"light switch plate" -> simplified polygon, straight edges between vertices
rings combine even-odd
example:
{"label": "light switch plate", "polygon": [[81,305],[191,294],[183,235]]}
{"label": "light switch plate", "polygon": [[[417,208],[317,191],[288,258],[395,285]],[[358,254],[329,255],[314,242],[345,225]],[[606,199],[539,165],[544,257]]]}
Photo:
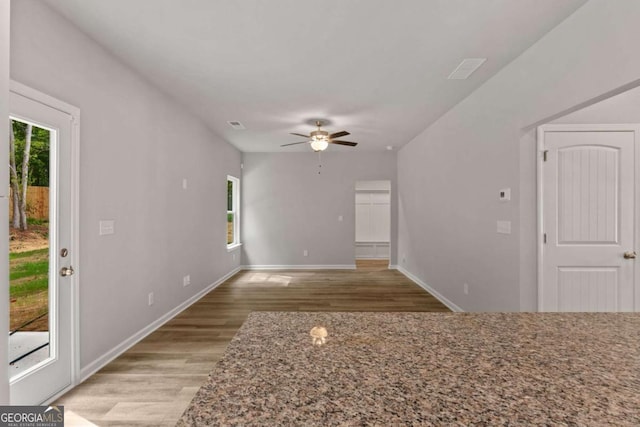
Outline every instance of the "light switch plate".
{"label": "light switch plate", "polygon": [[99,222],[99,235],[110,235],[115,234],[115,221],[113,220],[102,220],[100,221]]}
{"label": "light switch plate", "polygon": [[510,201],[511,199],[511,190],[510,188],[506,188],[504,189],[500,189],[499,192],[499,200],[502,201]]}
{"label": "light switch plate", "polygon": [[498,220],[497,223],[497,232],[503,234],[511,234],[511,221],[504,221]]}

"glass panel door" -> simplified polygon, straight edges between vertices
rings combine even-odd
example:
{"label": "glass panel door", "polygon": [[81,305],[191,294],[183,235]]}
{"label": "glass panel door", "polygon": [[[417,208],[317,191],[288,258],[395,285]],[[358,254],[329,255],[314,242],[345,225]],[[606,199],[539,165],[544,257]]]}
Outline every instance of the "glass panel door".
{"label": "glass panel door", "polygon": [[72,244],[72,188],[73,164],[71,158],[73,123],[72,116],[46,103],[56,101],[29,88],[13,89],[10,94],[10,200],[9,205],[10,252],[9,256],[10,278],[10,294],[9,369],[11,405],[31,405],[44,403],[71,384],[73,371],[73,327],[72,323],[74,278],[71,263],[74,254]]}
{"label": "glass panel door", "polygon": [[[10,288],[10,321],[9,344],[10,377],[14,377],[50,358],[50,317],[49,254],[50,218],[49,211],[50,201],[49,180],[50,138],[53,131],[19,119],[10,119],[10,152],[9,242]],[[51,288],[51,293],[55,295],[55,289]]]}

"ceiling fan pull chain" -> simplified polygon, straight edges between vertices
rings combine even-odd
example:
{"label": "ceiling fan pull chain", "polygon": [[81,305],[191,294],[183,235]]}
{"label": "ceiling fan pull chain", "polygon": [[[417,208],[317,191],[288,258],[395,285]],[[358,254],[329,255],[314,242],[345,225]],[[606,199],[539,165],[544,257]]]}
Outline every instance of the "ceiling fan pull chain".
{"label": "ceiling fan pull chain", "polygon": [[318,151],[319,164],[318,165],[318,174],[321,174],[322,163],[321,162],[322,158],[321,160],[321,151]]}

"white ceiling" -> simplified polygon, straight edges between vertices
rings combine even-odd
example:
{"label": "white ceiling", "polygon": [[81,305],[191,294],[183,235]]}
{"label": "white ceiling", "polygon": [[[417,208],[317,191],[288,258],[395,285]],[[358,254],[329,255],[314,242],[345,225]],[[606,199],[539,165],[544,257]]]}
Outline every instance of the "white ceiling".
{"label": "white ceiling", "polygon": [[[121,59],[178,100],[207,123],[210,128],[243,151],[295,151],[310,150],[305,144],[280,149],[281,144],[300,141],[289,132],[308,133],[312,128],[308,122],[318,118],[330,120],[329,131],[348,130],[352,135],[342,139],[360,142],[356,150],[382,150],[389,145],[399,148],[415,136],[582,5],[586,0],[152,0],[46,0],[48,4]],[[467,80],[446,80],[463,58],[489,58],[484,65]],[[232,129],[226,121],[239,121],[247,127],[241,131]],[[350,150],[354,148],[331,146],[331,150]]]}

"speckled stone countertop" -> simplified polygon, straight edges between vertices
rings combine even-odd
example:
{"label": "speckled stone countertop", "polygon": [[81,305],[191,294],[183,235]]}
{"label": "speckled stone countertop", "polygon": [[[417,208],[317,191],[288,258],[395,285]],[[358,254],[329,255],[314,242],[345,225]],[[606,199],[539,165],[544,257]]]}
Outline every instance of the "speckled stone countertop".
{"label": "speckled stone countertop", "polygon": [[[499,425],[640,426],[640,314],[428,313],[273,313],[253,312],[229,345],[224,355],[179,421],[178,426],[233,425],[461,425]],[[325,326],[330,334],[325,345],[313,346],[309,331],[316,325]]]}

